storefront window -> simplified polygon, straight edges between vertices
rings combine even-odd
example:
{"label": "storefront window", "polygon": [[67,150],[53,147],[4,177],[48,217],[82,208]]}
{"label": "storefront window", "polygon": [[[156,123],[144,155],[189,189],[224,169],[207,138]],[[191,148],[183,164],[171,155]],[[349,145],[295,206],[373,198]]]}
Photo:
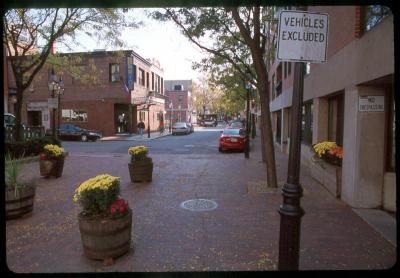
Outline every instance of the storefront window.
{"label": "storefront window", "polygon": [[344,94],[340,94],[329,98],[328,103],[329,108],[328,111],[328,137],[329,141],[335,141],[338,146],[343,146],[343,138],[344,116]]}
{"label": "storefront window", "polygon": [[88,117],[87,112],[83,110],[71,109],[62,109],[62,119],[63,121],[76,122],[86,122]]}
{"label": "storefront window", "polygon": [[310,102],[304,103],[303,107],[302,108],[302,126],[301,139],[302,143],[310,145],[312,144],[312,137],[313,119],[312,115],[313,111],[313,104],[311,100]]}

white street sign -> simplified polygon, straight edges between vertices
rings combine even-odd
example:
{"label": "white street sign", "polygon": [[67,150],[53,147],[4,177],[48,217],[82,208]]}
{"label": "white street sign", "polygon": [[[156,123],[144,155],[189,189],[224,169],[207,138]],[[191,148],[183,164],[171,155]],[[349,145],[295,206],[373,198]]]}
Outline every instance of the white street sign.
{"label": "white street sign", "polygon": [[51,109],[57,109],[58,107],[58,99],[56,98],[48,98],[48,108]]}
{"label": "white street sign", "polygon": [[297,11],[291,11],[283,10],[279,16],[278,43],[277,59],[281,60],[318,63],[326,62],[327,58],[328,32],[328,14]]}

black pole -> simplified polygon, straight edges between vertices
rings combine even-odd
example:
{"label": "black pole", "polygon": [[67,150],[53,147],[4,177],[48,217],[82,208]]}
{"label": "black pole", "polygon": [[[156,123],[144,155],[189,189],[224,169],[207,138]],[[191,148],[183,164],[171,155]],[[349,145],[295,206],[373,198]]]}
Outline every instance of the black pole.
{"label": "black pole", "polygon": [[57,137],[59,137],[60,122],[61,116],[60,118],[61,113],[59,112],[61,112],[60,105],[60,94],[58,94],[58,109],[57,113],[58,111],[57,116]]}
{"label": "black pole", "polygon": [[290,137],[290,148],[288,166],[288,173],[287,180],[282,189],[283,203],[278,210],[281,216],[280,223],[279,255],[278,270],[298,270],[299,266],[299,253],[301,222],[301,218],[304,214],[304,210],[300,206],[300,200],[303,191],[299,182],[300,172],[301,138],[301,119],[303,96],[304,66],[303,62],[296,62],[294,70],[294,83],[293,90],[292,111]]}
{"label": "black pole", "polygon": [[150,138],[150,105],[148,105],[148,138]]}
{"label": "black pole", "polygon": [[172,130],[172,106],[170,109],[170,120],[169,131],[171,134]]}
{"label": "black pole", "polygon": [[252,138],[254,139],[256,135],[256,129],[255,118],[255,114],[253,113],[251,118],[252,122]]}
{"label": "black pole", "polygon": [[246,102],[247,109],[246,114],[246,136],[245,153],[245,158],[249,158],[249,143],[250,145],[249,127],[250,121],[249,123],[250,111],[249,107],[250,103],[250,89],[248,88],[247,87]]}
{"label": "black pole", "polygon": [[[57,137],[55,125],[56,121],[55,114],[56,110],[53,105],[52,114],[52,119],[53,117],[52,126],[52,130],[53,138],[56,139],[57,139]],[[54,85],[53,83],[52,94],[52,98],[54,102],[55,95],[55,92]]]}

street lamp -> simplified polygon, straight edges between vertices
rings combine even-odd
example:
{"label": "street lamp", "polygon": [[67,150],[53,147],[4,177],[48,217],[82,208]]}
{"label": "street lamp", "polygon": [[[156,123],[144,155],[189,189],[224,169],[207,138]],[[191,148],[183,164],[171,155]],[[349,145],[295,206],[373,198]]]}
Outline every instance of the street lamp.
{"label": "street lamp", "polygon": [[173,105],[171,100],[169,104],[170,114],[170,118],[169,131],[171,134],[172,130],[172,115]]}
{"label": "street lamp", "polygon": [[249,122],[250,114],[250,97],[251,83],[249,82],[251,78],[251,74],[247,72],[246,77],[245,84],[245,88],[247,92],[246,97],[246,138],[245,153],[244,151],[245,158],[249,158],[249,147],[250,141],[249,143],[250,137],[249,135],[250,131],[249,129],[250,125],[250,120]]}
{"label": "street lamp", "polygon": [[150,138],[150,107],[151,105],[155,105],[155,103],[152,103],[153,99],[153,97],[152,96],[148,96],[146,100],[146,102],[148,109],[148,138]]}
{"label": "street lamp", "polygon": [[[54,73],[54,69],[51,69],[51,73],[48,82],[48,88],[51,93],[51,97],[53,101],[52,104],[52,119],[53,117],[52,126],[52,135],[55,140],[57,137],[55,125],[55,111],[57,106],[58,111],[59,109],[60,95],[63,94],[64,88],[64,84],[61,76],[59,77]],[[54,101],[57,93],[57,101],[56,105],[55,105]],[[58,116],[58,126],[60,121],[60,116]]]}

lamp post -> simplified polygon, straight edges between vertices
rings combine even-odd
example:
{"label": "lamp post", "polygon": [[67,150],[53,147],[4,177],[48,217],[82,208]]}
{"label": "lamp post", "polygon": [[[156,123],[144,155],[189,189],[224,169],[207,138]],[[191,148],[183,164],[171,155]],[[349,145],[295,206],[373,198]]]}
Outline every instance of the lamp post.
{"label": "lamp post", "polygon": [[249,119],[250,117],[250,95],[251,85],[249,81],[251,77],[249,73],[248,72],[245,82],[245,88],[247,92],[246,95],[246,136],[245,153],[244,151],[245,158],[249,158],[249,147],[250,135],[249,137],[250,129],[249,131],[250,123]]}
{"label": "lamp post", "polygon": [[[63,93],[64,89],[64,85],[62,79],[62,77],[56,77],[58,76],[54,73],[54,69],[52,69],[51,72],[48,82],[48,88],[51,93],[51,97],[53,101],[52,105],[52,135],[54,139],[57,139],[57,135],[56,131],[55,122],[56,108],[59,110],[59,105],[60,95]],[[56,107],[54,105],[54,101],[56,96],[57,93],[57,103]],[[59,118],[61,117],[58,117],[58,125],[60,120]]]}
{"label": "lamp post", "polygon": [[151,105],[155,105],[155,103],[152,103],[152,96],[148,96],[146,100],[147,105],[148,109],[148,138],[150,138],[150,107]]}
{"label": "lamp post", "polygon": [[172,130],[172,115],[173,105],[171,100],[169,104],[170,114],[170,118],[169,131],[171,134]]}
{"label": "lamp post", "polygon": [[253,112],[251,117],[252,127],[251,129],[252,139],[254,139],[256,135],[256,131],[255,116],[255,103],[253,98],[252,103],[252,108]]}

